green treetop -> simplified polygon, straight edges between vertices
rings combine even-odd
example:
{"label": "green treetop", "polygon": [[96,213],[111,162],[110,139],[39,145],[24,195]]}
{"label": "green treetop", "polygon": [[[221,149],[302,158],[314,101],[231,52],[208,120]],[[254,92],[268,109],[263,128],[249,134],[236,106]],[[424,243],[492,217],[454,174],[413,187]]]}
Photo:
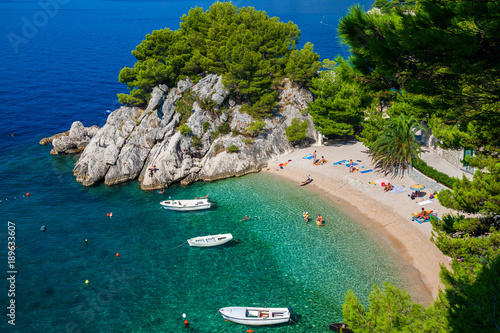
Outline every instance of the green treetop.
{"label": "green treetop", "polygon": [[319,56],[313,52],[313,44],[307,43],[301,51],[296,48],[301,33],[296,25],[291,22],[285,23],[251,7],[238,8],[229,2],[216,2],[206,11],[198,7],[192,9],[181,18],[180,29],[175,31],[167,29],[153,31],[132,53],[136,57],[137,61],[133,68],[124,67],[119,76],[119,81],[127,84],[130,90],[129,94],[119,94],[120,103],[143,106],[147,101],[154,86],[163,83],[173,87],[180,78],[188,76],[195,82],[206,73],[213,73],[223,76],[223,83],[237,100],[250,103],[246,110],[258,117],[271,115],[276,103],[276,95],[275,89],[286,74],[299,83],[308,86],[312,77],[316,76],[320,67]]}
{"label": "green treetop", "polygon": [[338,57],[336,66],[328,62],[325,64],[331,68],[321,72],[319,78],[312,78],[312,84],[311,91],[315,94],[316,98],[308,107],[309,112],[317,128],[322,134],[327,135],[345,136],[354,134],[356,128],[361,125],[364,116],[363,112],[369,104],[371,100],[370,96],[364,91],[360,84],[356,79],[352,67],[342,58]]}

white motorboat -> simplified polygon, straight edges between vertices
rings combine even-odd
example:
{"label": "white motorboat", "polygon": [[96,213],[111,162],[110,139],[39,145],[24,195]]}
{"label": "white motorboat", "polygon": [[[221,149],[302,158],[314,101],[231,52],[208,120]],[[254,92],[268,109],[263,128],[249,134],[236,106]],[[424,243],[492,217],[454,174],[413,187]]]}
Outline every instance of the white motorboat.
{"label": "white motorboat", "polygon": [[224,244],[228,242],[233,239],[233,235],[229,233],[227,234],[211,235],[192,238],[187,240],[188,244],[193,247],[210,247]]}
{"label": "white motorboat", "polygon": [[290,322],[291,312],[289,308],[276,308],[254,307],[227,307],[219,309],[219,311],[225,320],[234,322],[239,324],[260,326],[267,325],[272,325]]}
{"label": "white motorboat", "polygon": [[166,200],[159,203],[164,208],[168,210],[181,211],[187,211],[202,210],[211,208],[211,203],[210,199],[206,198],[200,198],[202,199],[180,200]]}

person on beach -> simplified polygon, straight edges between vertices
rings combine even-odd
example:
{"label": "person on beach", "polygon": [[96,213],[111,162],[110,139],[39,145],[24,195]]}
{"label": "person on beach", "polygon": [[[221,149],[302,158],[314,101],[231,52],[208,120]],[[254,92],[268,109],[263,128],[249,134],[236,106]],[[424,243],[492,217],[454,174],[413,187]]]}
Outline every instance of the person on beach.
{"label": "person on beach", "polygon": [[416,218],[423,218],[421,219],[425,220],[429,219],[429,214],[422,206],[422,210],[418,215],[417,213]]}
{"label": "person on beach", "polygon": [[317,162],[316,161],[317,154],[316,149],[313,154],[313,163],[312,161],[313,165]]}
{"label": "person on beach", "polygon": [[393,187],[389,181],[388,183],[384,188],[384,192],[387,192],[392,190],[393,188]]}
{"label": "person on beach", "polygon": [[349,166],[349,171],[350,173],[354,172],[354,167],[352,159],[350,159]]}

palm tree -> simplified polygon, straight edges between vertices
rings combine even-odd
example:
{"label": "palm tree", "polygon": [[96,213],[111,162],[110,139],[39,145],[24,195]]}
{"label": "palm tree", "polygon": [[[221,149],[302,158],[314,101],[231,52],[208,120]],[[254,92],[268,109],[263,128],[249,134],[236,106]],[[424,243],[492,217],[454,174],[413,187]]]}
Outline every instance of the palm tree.
{"label": "palm tree", "polygon": [[402,114],[393,118],[389,118],[384,126],[383,132],[371,146],[372,160],[377,166],[379,163],[386,173],[394,166],[399,169],[411,166],[413,158],[419,156],[421,152],[421,148],[415,137],[415,132],[421,129],[425,130],[413,116],[408,116]]}

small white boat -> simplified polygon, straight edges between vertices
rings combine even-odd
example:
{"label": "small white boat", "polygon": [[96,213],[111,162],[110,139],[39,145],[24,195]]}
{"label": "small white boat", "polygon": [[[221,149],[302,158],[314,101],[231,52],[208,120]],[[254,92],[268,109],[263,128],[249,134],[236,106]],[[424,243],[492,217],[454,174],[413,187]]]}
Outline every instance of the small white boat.
{"label": "small white boat", "polygon": [[180,200],[166,200],[159,203],[164,208],[168,210],[181,211],[187,211],[202,210],[211,208],[211,201],[207,198],[201,198],[203,199]]}
{"label": "small white boat", "polygon": [[272,325],[290,322],[290,308],[276,308],[254,307],[226,307],[219,310],[225,320],[234,322],[239,324],[260,326],[267,325]]}
{"label": "small white boat", "polygon": [[188,244],[193,247],[210,247],[224,244],[228,242],[233,239],[233,235],[229,233],[227,234],[211,235],[192,238],[187,240]]}

